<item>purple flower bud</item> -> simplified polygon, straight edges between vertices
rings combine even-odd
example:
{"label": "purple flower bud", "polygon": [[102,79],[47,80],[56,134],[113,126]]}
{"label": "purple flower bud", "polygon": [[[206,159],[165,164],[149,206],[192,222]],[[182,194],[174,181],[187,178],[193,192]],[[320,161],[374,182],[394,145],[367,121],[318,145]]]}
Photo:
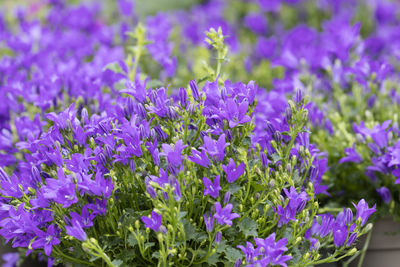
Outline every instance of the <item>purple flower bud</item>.
{"label": "purple flower bud", "polygon": [[157,138],[157,134],[154,128],[153,127],[150,131],[150,135],[149,136],[151,140],[155,140]]}
{"label": "purple flower bud", "polygon": [[160,140],[160,141],[164,140],[168,138],[167,134],[160,128],[162,127],[158,125],[157,124],[154,128]]}
{"label": "purple flower bud", "polygon": [[272,136],[275,132],[275,128],[268,119],[267,121],[266,119],[266,123],[265,121],[267,130]]}
{"label": "purple flower bud", "polygon": [[274,140],[275,140],[278,144],[282,142],[282,135],[279,131],[275,131],[273,135]]}
{"label": "purple flower bud", "polygon": [[226,87],[222,87],[221,92],[221,98],[225,101],[227,99],[228,95]]}
{"label": "purple flower bud", "polygon": [[104,151],[107,158],[112,159],[113,157],[113,152],[111,147],[107,144],[104,146]]}
{"label": "purple flower bud", "polygon": [[204,220],[206,227],[207,232],[211,232],[213,230],[214,226],[214,224],[215,218],[212,216],[207,217],[205,213],[204,216],[203,214]]}
{"label": "purple flower bud", "polygon": [[154,104],[156,104],[156,102],[158,98],[157,92],[156,90],[152,90],[149,95],[150,101]]}
{"label": "purple flower bud", "polygon": [[136,107],[137,108],[137,112],[142,119],[146,119],[147,115],[146,110],[143,104],[142,103],[138,103]]}
{"label": "purple flower bud", "polygon": [[187,94],[186,89],[181,87],[179,90],[179,98],[181,106],[186,108],[187,104]]}
{"label": "purple flower bud", "polygon": [[40,173],[37,167],[36,166],[32,166],[31,171],[33,179],[37,182],[41,182],[41,178]]}
{"label": "purple flower bud", "polygon": [[266,153],[263,151],[260,152],[260,158],[263,166],[265,169],[268,165],[269,160],[268,159]]}
{"label": "purple flower bud", "polygon": [[230,191],[227,191],[224,196],[224,204],[228,204],[230,200],[231,195]]}
{"label": "purple flower bud", "polygon": [[145,139],[143,138],[147,137],[146,130],[143,124],[140,124],[138,128],[139,132],[139,135],[140,139]]}
{"label": "purple flower bud", "polygon": [[222,236],[222,234],[219,230],[216,234],[216,236],[215,240],[217,244],[220,243]]}
{"label": "purple flower bud", "polygon": [[81,112],[81,118],[82,122],[87,122],[89,120],[89,116],[88,112],[86,108],[83,108]]}
{"label": "purple flower bud", "polygon": [[104,166],[108,165],[107,164],[107,160],[104,154],[102,153],[99,154],[100,163]]}
{"label": "purple flower bud", "polygon": [[357,237],[357,233],[353,232],[355,233],[350,234],[350,235],[346,244],[346,246],[351,246],[356,239]]}
{"label": "purple flower bud", "polygon": [[134,112],[134,103],[133,99],[129,97],[127,101],[126,108],[127,112],[129,116]]}
{"label": "purple flower bud", "polygon": [[167,234],[167,228],[163,225],[161,225],[159,231],[160,229],[160,232],[164,233],[162,234]]}
{"label": "purple flower bud", "polygon": [[172,106],[168,106],[167,112],[167,116],[171,119],[174,120],[176,120],[178,117],[177,113],[174,107]]}
{"label": "purple flower bud", "polygon": [[0,167],[0,179],[3,181],[9,181],[10,179],[10,178],[7,173],[6,173],[2,167]]}
{"label": "purple flower bud", "polygon": [[348,225],[350,225],[352,223],[353,219],[353,214],[351,209],[350,208],[346,208],[344,211],[345,220],[345,224]]}
{"label": "purple flower bud", "polygon": [[192,91],[193,97],[196,101],[199,101],[200,99],[200,97],[197,84],[195,80],[191,80],[189,83],[190,87]]}
{"label": "purple flower bud", "polygon": [[106,134],[108,134],[108,131],[106,127],[103,123],[104,122],[100,122],[99,124],[99,128]]}
{"label": "purple flower bud", "polygon": [[149,185],[147,185],[146,188],[147,193],[149,193],[149,195],[153,198],[155,198],[157,195],[153,187]]}
{"label": "purple flower bud", "polygon": [[129,162],[130,169],[132,173],[134,173],[136,169],[135,162],[132,158]]}
{"label": "purple flower bud", "polygon": [[234,267],[240,267],[242,263],[242,260],[239,258],[235,263]]}
{"label": "purple flower bud", "polygon": [[292,119],[292,111],[290,107],[287,107],[285,113],[286,119],[288,123],[291,123]]}
{"label": "purple flower bud", "polygon": [[232,131],[230,130],[228,130],[225,132],[226,136],[226,137],[228,141],[232,141]]}
{"label": "purple flower bud", "polygon": [[295,102],[299,104],[300,102],[301,104],[303,100],[302,91],[303,90],[299,89],[296,91],[296,95]]}
{"label": "purple flower bud", "polygon": [[196,108],[196,106],[192,103],[190,103],[187,110],[188,110],[189,113],[192,114],[195,112]]}

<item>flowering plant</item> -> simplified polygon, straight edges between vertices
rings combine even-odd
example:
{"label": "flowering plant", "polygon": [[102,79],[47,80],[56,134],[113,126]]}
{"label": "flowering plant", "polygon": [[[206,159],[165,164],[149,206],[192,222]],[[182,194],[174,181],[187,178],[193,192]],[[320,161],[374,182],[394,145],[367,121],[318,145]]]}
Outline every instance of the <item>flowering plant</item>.
{"label": "flowering plant", "polygon": [[[178,65],[183,59],[174,55],[168,16],[160,14],[146,19],[144,24],[138,24],[135,31],[118,37],[123,47],[115,45],[111,37],[117,35],[114,28],[96,21],[96,6],[69,7],[61,1],[55,1],[47,19],[60,27],[42,26],[37,22],[28,23],[21,14],[22,33],[19,39],[5,26],[1,33],[8,41],[11,52],[2,61],[2,98],[9,109],[3,112],[1,148],[4,152],[0,170],[1,202],[0,235],[27,254],[40,254],[49,258],[49,264],[72,263],[77,265],[138,266],[201,266],[236,265],[259,266],[278,265],[306,266],[336,261],[356,253],[355,241],[372,227],[366,222],[375,209],[363,199],[333,215],[320,208],[319,197],[328,189],[321,181],[327,167],[327,155],[311,142],[314,133],[309,128],[310,103],[303,95],[304,90],[289,92],[268,92],[253,82],[231,82],[228,78],[235,76],[228,60],[228,47],[235,50],[235,38],[224,36],[222,28],[208,30],[206,43],[211,49],[195,46],[196,51],[208,51],[198,59],[204,61],[200,72],[196,61]],[[125,1],[119,1],[123,23],[131,16],[132,7]],[[182,83],[184,87],[163,87],[168,81],[174,85]],[[193,73],[181,70],[194,63]],[[246,17],[247,26],[258,17]],[[183,83],[190,74],[197,79]],[[89,19],[82,21],[76,18],[83,15]],[[61,39],[55,44],[49,42],[57,37]],[[259,27],[256,32],[263,33],[266,29]],[[287,101],[285,93],[294,99]]]}

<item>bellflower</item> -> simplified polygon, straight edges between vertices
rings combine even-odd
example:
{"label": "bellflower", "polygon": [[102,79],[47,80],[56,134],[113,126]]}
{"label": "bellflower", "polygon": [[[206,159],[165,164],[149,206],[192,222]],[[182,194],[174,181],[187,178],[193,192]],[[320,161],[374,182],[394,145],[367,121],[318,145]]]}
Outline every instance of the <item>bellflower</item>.
{"label": "bellflower", "polygon": [[206,177],[203,178],[203,183],[205,188],[204,191],[204,195],[209,195],[215,199],[218,198],[220,189],[221,189],[220,184],[220,177],[219,175],[215,177],[213,182],[211,182],[211,180]]}
{"label": "bellflower", "polygon": [[189,156],[188,159],[193,162],[202,166],[206,168],[209,166],[210,162],[210,161],[204,149],[200,152],[195,149],[192,149],[192,155],[194,156]]}
{"label": "bellflower", "polygon": [[221,165],[222,169],[223,169],[227,176],[227,180],[229,183],[233,183],[234,182],[244,173],[245,169],[245,165],[243,162],[241,163],[237,166],[232,158],[230,158],[229,161],[228,165]]}
{"label": "bellflower", "polygon": [[239,218],[240,216],[239,214],[235,213],[231,213],[232,209],[233,209],[233,205],[231,204],[226,205],[223,209],[221,205],[219,202],[215,202],[215,207],[216,213],[215,211],[214,217],[220,225],[224,225],[226,224],[230,226],[232,226],[232,222],[235,218]]}
{"label": "bellflower", "polygon": [[229,146],[230,143],[226,143],[225,140],[225,134],[221,134],[223,135],[219,136],[218,140],[216,141],[211,138],[207,136],[204,137],[204,144],[201,148],[205,151],[212,157],[214,157],[221,161],[224,159],[225,153],[225,148]]}
{"label": "bellflower", "polygon": [[45,232],[41,230],[36,230],[37,237],[33,243],[31,244],[32,248],[36,249],[37,248],[43,248],[47,256],[50,256],[52,251],[53,246],[60,244],[59,235],[59,231],[55,225],[50,225]]}
{"label": "bellflower", "polygon": [[391,194],[388,188],[384,186],[382,187],[378,189],[377,188],[377,192],[380,196],[384,202],[384,203],[388,204],[391,200]]}
{"label": "bellflower", "polygon": [[157,232],[161,230],[160,229],[162,222],[162,216],[157,213],[153,211],[151,213],[151,217],[142,216],[141,219],[145,225],[146,228],[149,228]]}
{"label": "bellflower", "polygon": [[85,241],[87,238],[87,236],[84,230],[83,231],[83,226],[79,220],[76,220],[72,219],[72,225],[70,226],[65,226],[67,234],[74,237],[79,240],[81,241]]}
{"label": "bellflower", "polygon": [[376,204],[371,208],[368,207],[368,203],[363,199],[361,199],[356,206],[353,202],[353,204],[356,209],[356,219],[361,219],[361,225],[364,225],[368,219],[376,210]]}

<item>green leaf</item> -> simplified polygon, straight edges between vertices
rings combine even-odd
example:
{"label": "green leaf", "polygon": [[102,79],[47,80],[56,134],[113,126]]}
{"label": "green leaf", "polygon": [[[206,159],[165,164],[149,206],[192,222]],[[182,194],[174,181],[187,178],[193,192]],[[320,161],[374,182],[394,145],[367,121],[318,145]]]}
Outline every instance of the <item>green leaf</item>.
{"label": "green leaf", "polygon": [[147,248],[153,247],[155,244],[154,242],[147,242],[147,244],[146,242],[144,246],[146,251]]}
{"label": "green leaf", "polygon": [[235,183],[231,183],[233,184],[229,184],[229,191],[232,193],[230,194],[235,194],[237,192],[241,189],[241,187]]}
{"label": "green leaf", "polygon": [[136,237],[132,234],[131,233],[128,237],[128,244],[133,247],[135,247],[138,243]]}
{"label": "green leaf", "polygon": [[218,245],[217,250],[216,248],[217,253],[221,253],[225,251],[227,247],[227,241],[225,240],[221,240],[219,244]]}
{"label": "green leaf", "polygon": [[108,64],[103,68],[103,71],[108,69],[116,73],[118,73],[125,74],[125,73],[121,67],[118,62],[112,62]]}
{"label": "green leaf", "polygon": [[253,237],[257,236],[257,230],[258,226],[256,222],[255,221],[247,217],[238,223],[238,226],[241,231],[245,236],[246,238],[250,236],[254,236]]}
{"label": "green leaf", "polygon": [[196,238],[197,234],[196,235],[196,230],[192,224],[188,222],[186,221],[188,220],[182,220],[185,221],[184,226],[186,238],[186,240],[192,240]]}
{"label": "green leaf", "polygon": [[225,252],[225,256],[228,261],[234,263],[235,263],[237,259],[242,258],[242,252],[237,249],[230,247],[228,247]]}
{"label": "green leaf", "polygon": [[208,266],[217,266],[218,260],[219,262],[219,258],[218,254],[215,253],[209,257],[208,258],[207,260]]}
{"label": "green leaf", "polygon": [[123,262],[122,260],[116,259],[112,261],[112,263],[115,267],[119,267]]}

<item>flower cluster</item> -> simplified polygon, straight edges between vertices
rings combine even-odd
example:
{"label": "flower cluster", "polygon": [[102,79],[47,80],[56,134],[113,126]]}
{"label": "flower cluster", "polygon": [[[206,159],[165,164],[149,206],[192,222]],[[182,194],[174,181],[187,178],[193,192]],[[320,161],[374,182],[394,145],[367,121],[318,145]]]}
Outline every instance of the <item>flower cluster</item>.
{"label": "flower cluster", "polygon": [[[25,255],[34,254],[47,259],[49,264],[68,263],[91,266],[189,266],[196,265],[219,266],[308,266],[337,261],[355,253],[355,241],[371,229],[368,219],[376,211],[375,198],[356,194],[341,202],[334,197],[348,173],[363,174],[373,185],[373,192],[389,204],[395,191],[392,187],[400,177],[400,168],[397,118],[381,109],[387,105],[398,109],[396,61],[386,55],[397,55],[396,14],[391,12],[396,4],[369,3],[366,10],[375,14],[374,24],[352,23],[363,6],[349,1],[336,2],[322,1],[317,5],[310,5],[311,1],[211,0],[184,10],[166,11],[141,18],[144,14],[133,14],[140,5],[127,0],[106,1],[107,5],[90,2],[73,5],[64,0],[38,2],[18,10],[12,18],[0,14],[0,96],[3,104],[0,110],[0,235]],[[3,257],[11,266],[17,262],[16,253]],[[361,171],[354,172],[354,165],[366,167]]]}

